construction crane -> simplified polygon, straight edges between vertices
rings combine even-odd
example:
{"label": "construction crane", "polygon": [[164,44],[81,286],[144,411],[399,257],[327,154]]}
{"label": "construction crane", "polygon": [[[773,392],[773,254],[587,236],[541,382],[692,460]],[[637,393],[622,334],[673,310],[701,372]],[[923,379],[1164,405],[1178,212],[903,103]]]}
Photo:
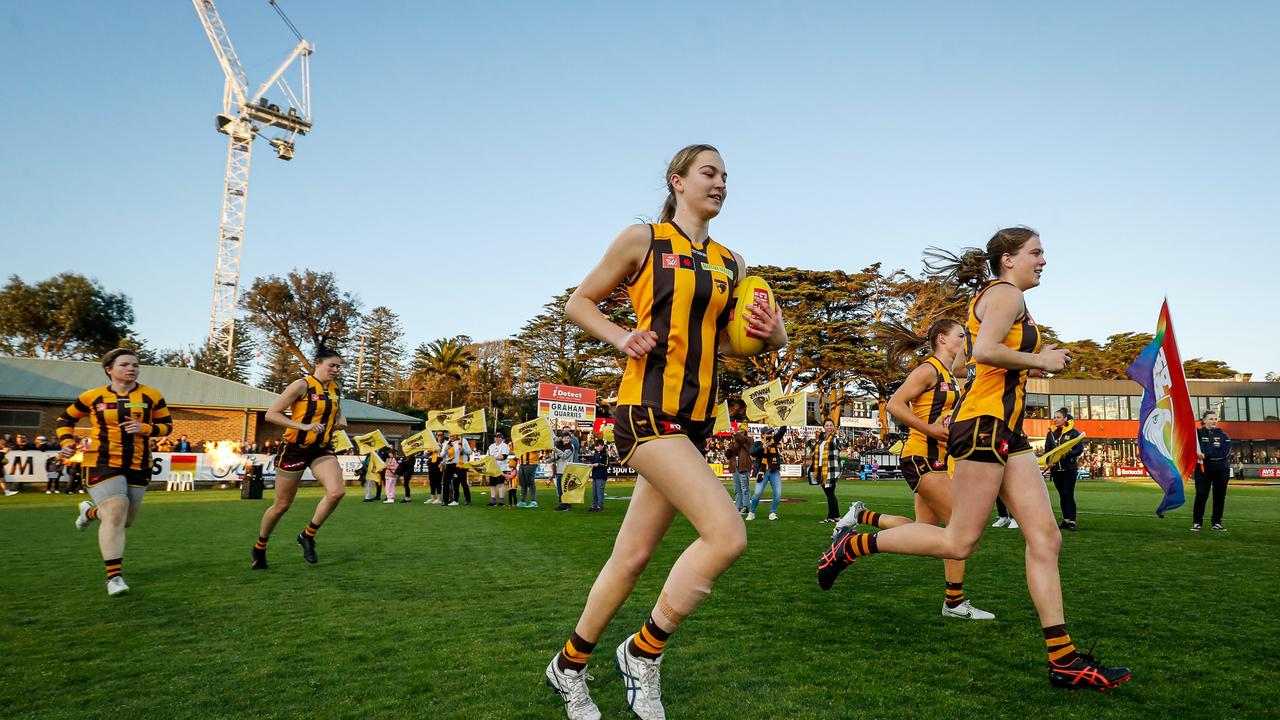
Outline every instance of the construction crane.
{"label": "construction crane", "polygon": [[[270,77],[250,96],[247,79],[225,26],[212,0],[191,0],[225,75],[222,112],[216,116],[216,129],[229,137],[208,342],[210,349],[226,355],[229,366],[234,364],[235,328],[240,263],[253,141],[261,135],[268,141],[280,160],[293,159],[296,138],[309,132],[312,126],[309,63],[314,48],[298,31],[274,0],[268,2],[298,39],[298,43]],[[296,62],[299,68],[301,96],[296,95],[284,76]],[[285,109],[267,99],[266,92],[274,87],[281,94]]]}

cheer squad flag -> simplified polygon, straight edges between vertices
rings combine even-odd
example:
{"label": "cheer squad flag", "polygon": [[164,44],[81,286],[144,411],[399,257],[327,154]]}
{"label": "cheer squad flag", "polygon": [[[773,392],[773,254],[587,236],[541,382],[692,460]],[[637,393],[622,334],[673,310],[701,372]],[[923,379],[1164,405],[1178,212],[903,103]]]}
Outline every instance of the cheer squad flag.
{"label": "cheer squad flag", "polygon": [[1185,504],[1183,479],[1192,473],[1197,462],[1197,442],[1194,416],[1166,299],[1162,307],[1153,342],[1144,349],[1127,369],[1127,375],[1143,387],[1138,436],[1139,454],[1147,472],[1165,492],[1157,511],[1159,515]]}

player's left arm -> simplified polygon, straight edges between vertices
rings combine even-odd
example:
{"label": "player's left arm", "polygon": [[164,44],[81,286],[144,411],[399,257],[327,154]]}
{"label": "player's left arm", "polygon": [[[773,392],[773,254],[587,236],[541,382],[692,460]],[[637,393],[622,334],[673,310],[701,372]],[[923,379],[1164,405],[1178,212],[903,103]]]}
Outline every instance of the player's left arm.
{"label": "player's left arm", "polygon": [[[748,336],[764,339],[764,347],[760,354],[765,354],[779,350],[787,344],[788,338],[780,306],[776,312],[764,302],[756,301],[751,307],[752,311],[748,324]],[[746,262],[738,252],[732,252],[738,267],[738,282],[746,276]],[[738,355],[732,351],[727,340],[722,339],[718,344],[717,353],[727,357],[737,357]]]}

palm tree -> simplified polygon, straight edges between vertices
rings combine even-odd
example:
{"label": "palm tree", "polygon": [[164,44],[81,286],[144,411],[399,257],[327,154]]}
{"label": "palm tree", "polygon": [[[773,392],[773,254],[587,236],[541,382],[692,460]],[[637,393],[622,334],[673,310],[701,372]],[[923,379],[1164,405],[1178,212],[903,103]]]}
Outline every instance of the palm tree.
{"label": "palm tree", "polygon": [[460,380],[475,359],[475,355],[470,348],[471,338],[465,335],[460,335],[452,338],[443,338],[419,345],[415,350],[412,365],[412,372],[415,377],[423,379],[432,376]]}

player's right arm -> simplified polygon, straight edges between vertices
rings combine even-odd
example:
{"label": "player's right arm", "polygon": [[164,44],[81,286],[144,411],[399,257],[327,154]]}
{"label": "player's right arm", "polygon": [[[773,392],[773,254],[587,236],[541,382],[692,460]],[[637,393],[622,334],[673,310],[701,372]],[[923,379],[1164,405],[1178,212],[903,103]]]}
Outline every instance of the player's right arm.
{"label": "player's right arm", "polygon": [[1024,370],[1037,369],[1049,372],[1060,372],[1069,360],[1067,350],[1054,344],[1045,345],[1038,353],[1021,352],[1008,347],[1002,343],[1013,325],[1024,311],[1022,293],[1011,285],[1001,284],[988,289],[980,300],[975,311],[981,311],[979,332],[973,346],[973,358],[977,363],[1013,370]]}
{"label": "player's right arm", "polygon": [[284,411],[306,394],[307,384],[304,379],[299,378],[291,383],[278,397],[269,408],[265,414],[265,419],[269,422],[284,427],[304,431],[322,432],[324,428],[324,423],[315,423],[307,426],[284,415]]}
{"label": "player's right arm", "polygon": [[904,382],[889,400],[887,406],[888,411],[900,425],[904,425],[924,434],[928,437],[946,443],[949,434],[947,429],[940,422],[932,424],[927,423],[912,412],[909,404],[937,383],[937,372],[930,363],[925,363],[914,369]]}
{"label": "player's right arm", "polygon": [[569,319],[594,337],[610,344],[631,358],[641,358],[656,346],[658,338],[656,333],[646,328],[625,329],[612,322],[599,310],[598,305],[628,278],[633,277],[643,266],[650,249],[651,231],[648,225],[636,224],[623,230],[606,251],[603,257],[578,286],[565,305],[565,313]]}

